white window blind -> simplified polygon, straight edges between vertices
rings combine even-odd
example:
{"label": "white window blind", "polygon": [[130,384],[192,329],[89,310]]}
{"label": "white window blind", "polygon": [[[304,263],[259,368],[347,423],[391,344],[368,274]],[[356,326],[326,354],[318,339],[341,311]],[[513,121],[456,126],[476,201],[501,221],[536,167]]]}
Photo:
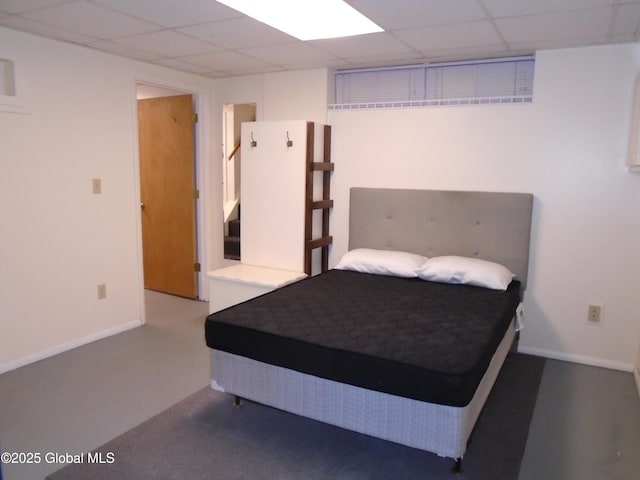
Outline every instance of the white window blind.
{"label": "white window blind", "polygon": [[514,57],[502,59],[422,65],[370,69],[344,70],[336,72],[335,77],[336,102],[328,107],[334,109],[395,108],[419,106],[512,103],[531,102],[533,93],[534,57]]}

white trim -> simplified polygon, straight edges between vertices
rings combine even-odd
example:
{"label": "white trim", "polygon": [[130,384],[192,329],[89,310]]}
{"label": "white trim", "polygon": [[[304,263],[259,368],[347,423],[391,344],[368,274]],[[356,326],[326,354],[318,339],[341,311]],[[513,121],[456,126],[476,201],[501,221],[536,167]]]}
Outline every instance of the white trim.
{"label": "white trim", "polygon": [[134,196],[135,202],[134,206],[135,212],[134,216],[136,232],[136,249],[138,268],[137,272],[138,288],[138,298],[139,316],[142,325],[146,324],[146,311],[144,281],[142,229],[140,210],[141,196],[140,173],[139,146],[139,136],[137,112],[137,87],[138,83],[134,79],[132,91],[131,105],[132,144],[132,151],[134,183]]}
{"label": "white trim", "polygon": [[209,301],[209,295],[208,280],[206,275],[209,264],[207,242],[208,237],[207,232],[208,205],[207,200],[209,197],[207,189],[209,184],[206,179],[205,159],[209,158],[208,133],[210,129],[210,122],[207,93],[199,92],[192,93],[196,106],[196,110],[198,117],[198,121],[195,126],[195,151],[196,159],[195,163],[196,177],[196,186],[199,192],[199,198],[196,211],[197,233],[197,248],[198,260],[201,266],[201,270],[198,274],[198,298],[203,301]]}
{"label": "white trim", "polygon": [[140,326],[142,323],[139,319],[122,324],[72,340],[45,350],[14,360],[0,364],[0,374],[16,369],[21,367],[50,357],[81,346],[88,344],[101,339],[115,335]]}
{"label": "white trim", "polygon": [[564,353],[531,347],[523,347],[521,344],[517,350],[522,353],[540,356],[547,358],[565,361],[586,365],[610,369],[628,372],[632,372],[635,367],[631,364],[603,359],[588,356]]}
{"label": "white trim", "polygon": [[634,374],[635,382],[638,390],[638,394],[640,397],[640,366],[634,368]]}

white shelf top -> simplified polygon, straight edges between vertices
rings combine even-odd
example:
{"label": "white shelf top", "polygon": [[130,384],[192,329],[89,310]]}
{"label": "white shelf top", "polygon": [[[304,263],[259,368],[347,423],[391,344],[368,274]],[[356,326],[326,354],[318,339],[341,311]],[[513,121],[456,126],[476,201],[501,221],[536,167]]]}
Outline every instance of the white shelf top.
{"label": "white shelf top", "polygon": [[242,264],[232,266],[208,272],[207,277],[214,279],[219,279],[241,283],[278,288],[294,282],[298,281],[307,277],[306,273]]}

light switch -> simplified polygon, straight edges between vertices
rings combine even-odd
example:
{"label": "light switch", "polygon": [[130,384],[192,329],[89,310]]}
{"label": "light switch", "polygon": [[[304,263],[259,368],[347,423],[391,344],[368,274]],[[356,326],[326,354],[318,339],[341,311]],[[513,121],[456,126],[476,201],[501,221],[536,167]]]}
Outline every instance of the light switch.
{"label": "light switch", "polygon": [[93,194],[101,194],[101,179],[97,178],[96,178],[92,180],[92,186]]}

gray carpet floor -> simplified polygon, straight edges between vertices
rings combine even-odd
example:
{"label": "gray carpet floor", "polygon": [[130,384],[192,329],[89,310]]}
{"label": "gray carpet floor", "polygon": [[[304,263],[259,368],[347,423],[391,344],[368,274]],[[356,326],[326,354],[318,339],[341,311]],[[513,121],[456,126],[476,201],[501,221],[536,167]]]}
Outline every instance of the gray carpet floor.
{"label": "gray carpet floor", "polygon": [[[230,396],[205,388],[170,408],[95,450],[106,464],[89,464],[85,458],[82,463],[69,465],[50,475],[48,480],[81,479],[111,480],[134,479],[266,479],[388,479],[392,478],[451,479],[452,461],[428,453],[348,431],[246,401],[241,408],[234,408]],[[478,422],[464,460],[462,478],[474,480],[517,480],[545,362],[542,358],[512,353],[508,358]]]}

